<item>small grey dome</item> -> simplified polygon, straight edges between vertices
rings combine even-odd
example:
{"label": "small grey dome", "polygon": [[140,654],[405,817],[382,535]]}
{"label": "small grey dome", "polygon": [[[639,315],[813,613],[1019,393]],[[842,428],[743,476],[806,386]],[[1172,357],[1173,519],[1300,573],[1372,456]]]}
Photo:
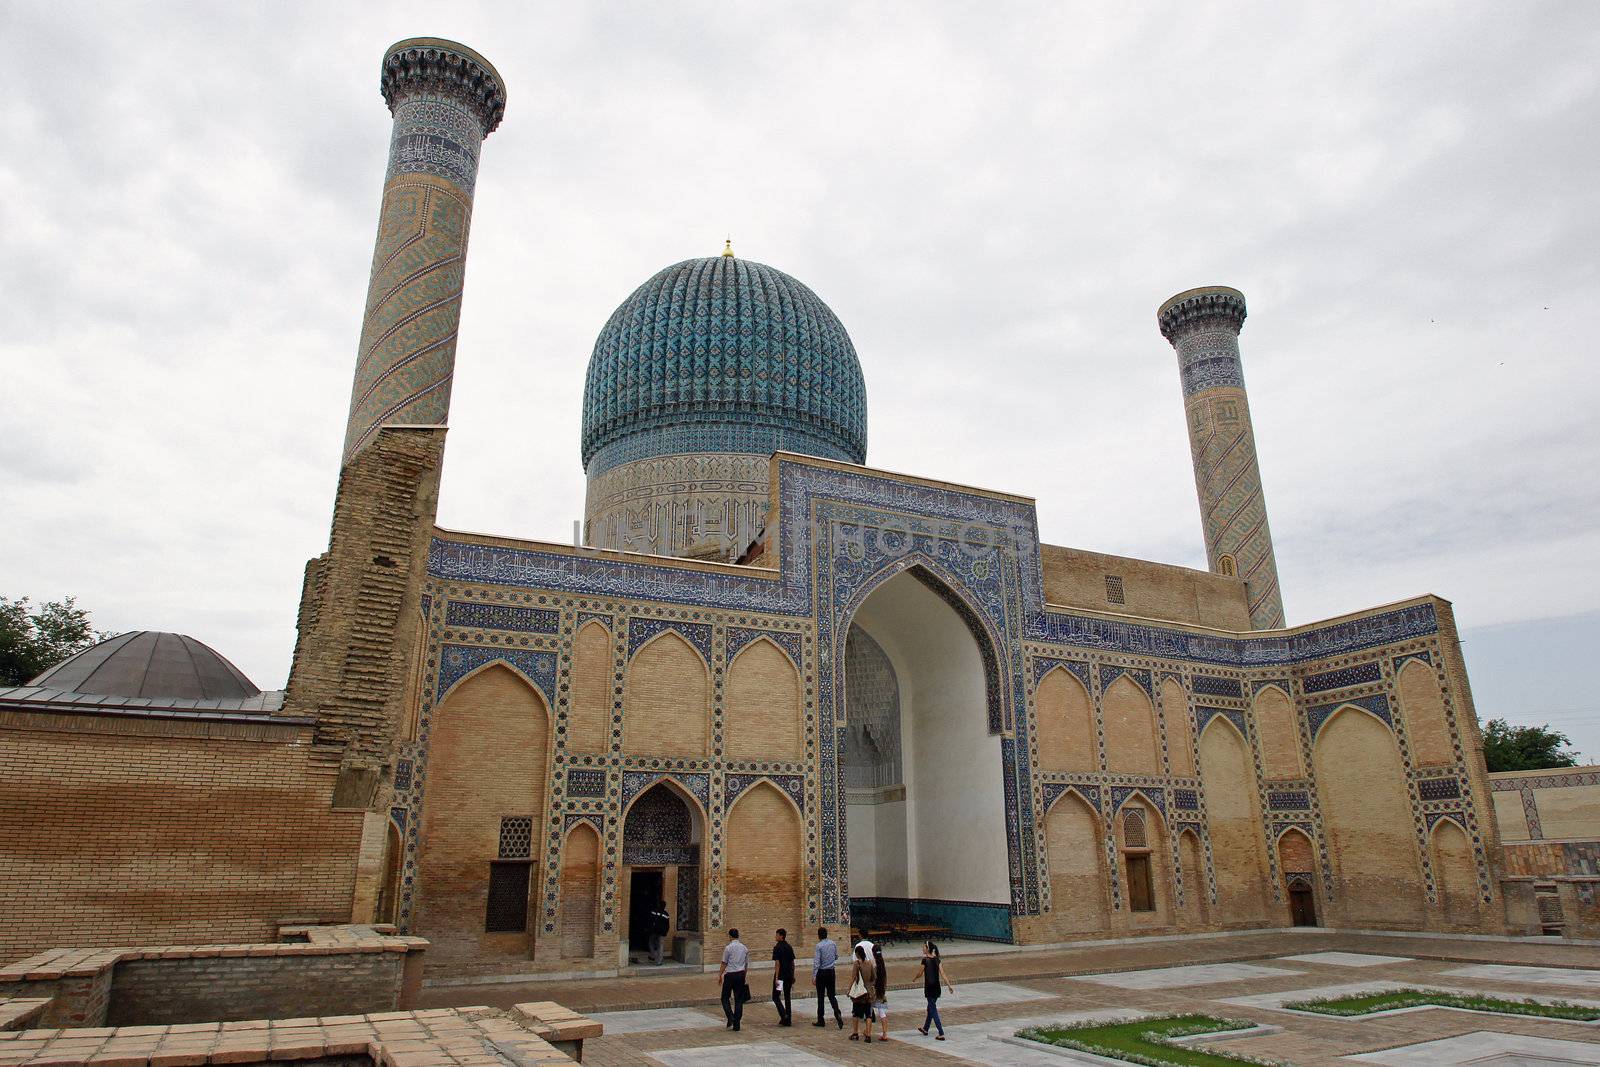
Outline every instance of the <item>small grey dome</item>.
{"label": "small grey dome", "polygon": [[135,631],[110,638],[79,652],[33,679],[29,685],[85,694],[135,698],[175,698],[197,700],[222,700],[254,697],[261,692],[239,669],[211,648],[187,635],[150,631]]}

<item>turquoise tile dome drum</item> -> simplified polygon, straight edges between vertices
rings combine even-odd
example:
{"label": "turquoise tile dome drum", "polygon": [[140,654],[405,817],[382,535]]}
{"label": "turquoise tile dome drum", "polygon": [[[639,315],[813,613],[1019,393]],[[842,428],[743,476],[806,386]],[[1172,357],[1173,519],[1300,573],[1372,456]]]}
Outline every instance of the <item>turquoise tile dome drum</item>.
{"label": "turquoise tile dome drum", "polygon": [[581,443],[583,464],[591,479],[621,464],[658,456],[697,453],[766,455],[779,449],[862,464],[866,453],[865,385],[856,353],[842,322],[811,289],[785,273],[757,262],[726,255],[687,260],[667,267],[636,289],[614,312],[597,339],[586,376]]}

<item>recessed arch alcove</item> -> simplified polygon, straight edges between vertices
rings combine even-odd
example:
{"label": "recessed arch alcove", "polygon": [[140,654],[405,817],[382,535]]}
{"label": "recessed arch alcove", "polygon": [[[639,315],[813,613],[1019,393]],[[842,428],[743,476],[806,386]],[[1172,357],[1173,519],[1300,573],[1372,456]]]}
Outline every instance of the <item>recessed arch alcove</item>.
{"label": "recessed arch alcove", "polygon": [[1011,895],[1002,744],[999,733],[994,651],[989,637],[968,612],[959,611],[960,595],[927,569],[914,566],[880,583],[867,594],[850,618],[843,655],[846,732],[840,756],[846,797],[847,890],[853,916],[909,917],[948,927],[959,936],[1009,940]]}

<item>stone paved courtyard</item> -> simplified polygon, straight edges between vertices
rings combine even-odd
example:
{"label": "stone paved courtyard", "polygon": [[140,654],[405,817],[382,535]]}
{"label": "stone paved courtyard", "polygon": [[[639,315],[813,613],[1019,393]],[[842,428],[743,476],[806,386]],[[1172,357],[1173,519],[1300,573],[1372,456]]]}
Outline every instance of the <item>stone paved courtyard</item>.
{"label": "stone paved courtyard", "polygon": [[607,1035],[585,1046],[586,1065],[814,1067],[819,1064],[980,1064],[1010,1067],[1058,1067],[1070,1059],[1000,1041],[1024,1026],[1062,1020],[1111,1019],[1197,1011],[1254,1021],[1278,1030],[1210,1045],[1212,1049],[1300,1065],[1379,1063],[1405,1065],[1474,1063],[1503,1067],[1561,1063],[1600,1064],[1600,1026],[1428,1008],[1363,1020],[1313,1017],[1283,1010],[1278,1003],[1339,991],[1411,985],[1590,1003],[1600,989],[1600,947],[1550,941],[1520,942],[1307,932],[1257,934],[957,957],[947,961],[958,991],[940,1001],[949,1040],[940,1044],[916,1034],[923,1005],[913,960],[890,960],[890,1042],[848,1042],[847,1030],[813,1028],[813,1001],[795,1001],[795,1028],[779,1028],[770,1002],[760,997],[770,979],[755,971],[743,1029],[736,1035],[724,1030],[713,974],[425,988],[423,1006],[511,1003],[553,999],[608,1022]]}

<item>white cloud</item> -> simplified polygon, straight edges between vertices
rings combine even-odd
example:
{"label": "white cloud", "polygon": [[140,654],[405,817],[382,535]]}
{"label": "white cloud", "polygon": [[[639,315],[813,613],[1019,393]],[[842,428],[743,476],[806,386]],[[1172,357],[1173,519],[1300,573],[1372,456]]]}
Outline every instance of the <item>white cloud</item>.
{"label": "white cloud", "polygon": [[0,103],[12,150],[0,158],[0,285],[9,315],[0,350],[8,428],[0,447],[8,594],[78,595],[104,626],[182,629],[212,643],[264,685],[284,681],[303,561],[324,547],[388,135],[376,70],[385,45],[418,33],[456,37],[488,54],[509,81],[509,113],[483,154],[440,521],[447,526],[565,540],[583,501],[577,439],[583,372],[594,336],[615,304],[663,264],[717,251],[722,240],[811,284],[851,328],[868,378],[871,464],[1036,495],[1047,540],[1195,565],[1204,561],[1173,354],[1155,329],[1154,308],[1172,292],[1217,281],[1244,289],[1253,309],[1241,341],[1290,618],[1300,622],[1428,590],[1456,600],[1464,626],[1576,613],[1599,584],[1593,414],[1600,392],[1590,321],[1599,246],[1600,25],[1585,5],[1413,5],[1360,9],[934,5],[82,5],[11,3],[5,13],[12,87]]}

